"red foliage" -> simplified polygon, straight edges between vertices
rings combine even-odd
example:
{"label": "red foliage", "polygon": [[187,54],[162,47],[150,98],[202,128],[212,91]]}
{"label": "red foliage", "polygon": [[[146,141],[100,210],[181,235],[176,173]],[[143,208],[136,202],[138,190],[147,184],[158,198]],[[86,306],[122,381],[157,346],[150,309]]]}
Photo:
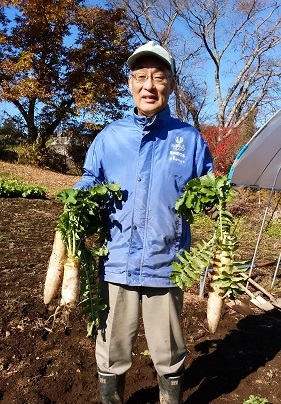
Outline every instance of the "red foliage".
{"label": "red foliage", "polygon": [[201,130],[202,135],[208,144],[214,160],[214,167],[216,175],[224,175],[228,174],[230,168],[238,152],[244,143],[243,131],[239,130],[239,128],[221,128],[213,126],[204,126]]}

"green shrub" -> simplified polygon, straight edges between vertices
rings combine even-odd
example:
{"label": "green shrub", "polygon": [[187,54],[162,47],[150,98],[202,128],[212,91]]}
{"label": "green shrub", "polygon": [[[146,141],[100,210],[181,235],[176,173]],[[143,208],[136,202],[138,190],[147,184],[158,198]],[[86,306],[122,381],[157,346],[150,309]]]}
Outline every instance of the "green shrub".
{"label": "green shrub", "polygon": [[0,146],[0,158],[3,162],[4,161],[12,163],[17,162],[18,158],[17,153],[13,150],[5,147],[3,148],[1,147],[1,143]]}
{"label": "green shrub", "polygon": [[67,167],[66,160],[64,156],[56,152],[52,146],[48,147],[42,147],[41,143],[42,142],[38,141],[33,143],[29,143],[25,142],[17,147],[18,163],[23,164],[27,164],[35,166],[42,168],[46,168],[62,173],[67,173]]}
{"label": "green shrub", "polygon": [[272,219],[265,229],[264,236],[265,237],[272,237],[281,238],[281,219]]}
{"label": "green shrub", "polygon": [[39,142],[30,143],[26,142],[22,142],[16,149],[18,156],[18,163],[23,164],[27,164],[35,166],[40,167],[44,166],[44,157],[45,151],[42,149],[41,142],[37,141]]}
{"label": "green shrub", "polygon": [[12,136],[1,134],[1,127],[0,130],[0,159],[4,161],[14,162],[17,161],[17,154],[14,150],[14,148],[16,144],[11,137]]}

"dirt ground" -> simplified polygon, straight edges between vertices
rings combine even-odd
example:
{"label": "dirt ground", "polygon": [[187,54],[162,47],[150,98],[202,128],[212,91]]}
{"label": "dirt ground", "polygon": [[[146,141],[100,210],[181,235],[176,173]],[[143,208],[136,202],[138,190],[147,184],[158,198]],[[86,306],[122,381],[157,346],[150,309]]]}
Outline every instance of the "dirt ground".
{"label": "dirt ground", "polygon": [[[43,288],[47,262],[50,255],[54,232],[58,217],[62,211],[62,205],[51,198],[44,200],[8,199],[0,198],[0,287],[1,293],[0,310],[0,400],[5,404],[66,404],[99,403],[97,387],[96,365],[94,353],[95,340],[86,338],[86,319],[75,315],[72,319],[71,328],[66,329],[62,326],[56,325],[55,329],[51,330],[53,311],[47,310],[43,303]],[[186,292],[182,319],[188,350],[186,365],[184,389],[184,404],[229,403],[242,403],[252,395],[267,398],[271,404],[281,403],[281,337],[281,311],[276,310],[264,312],[252,304],[246,296],[242,298],[245,304],[234,309],[226,305],[217,332],[213,335],[209,333],[206,320],[206,297],[200,299],[196,288]],[[148,403],[155,404],[159,402],[156,374],[149,356],[145,355],[147,348],[141,321],[139,335],[133,353],[133,365],[128,373],[125,394],[126,404]],[[274,260],[277,254],[272,244],[271,248]],[[259,269],[258,275],[266,269]],[[276,288],[277,295],[280,290]]]}

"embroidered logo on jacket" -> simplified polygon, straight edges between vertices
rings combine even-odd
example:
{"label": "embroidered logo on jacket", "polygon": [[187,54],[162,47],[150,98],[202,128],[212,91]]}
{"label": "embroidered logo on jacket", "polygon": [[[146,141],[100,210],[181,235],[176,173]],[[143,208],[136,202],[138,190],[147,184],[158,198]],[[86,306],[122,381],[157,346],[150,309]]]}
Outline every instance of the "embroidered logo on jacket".
{"label": "embroidered logo on jacket", "polygon": [[171,143],[170,158],[170,160],[176,161],[182,163],[186,162],[184,160],[186,156],[184,152],[185,150],[185,146],[183,141],[184,139],[180,136],[176,136],[175,139],[175,143]]}

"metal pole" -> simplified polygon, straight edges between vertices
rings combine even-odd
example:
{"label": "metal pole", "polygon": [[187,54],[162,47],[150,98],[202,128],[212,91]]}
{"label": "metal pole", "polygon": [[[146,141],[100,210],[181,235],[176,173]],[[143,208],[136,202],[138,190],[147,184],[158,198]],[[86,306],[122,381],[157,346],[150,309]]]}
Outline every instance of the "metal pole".
{"label": "metal pole", "polygon": [[[254,266],[259,244],[262,236],[262,233],[264,225],[267,215],[268,210],[270,205],[274,190],[281,168],[281,165],[278,170],[272,186],[271,191],[265,211],[262,223],[257,241],[252,261],[249,272],[249,277],[251,277],[252,271]],[[246,286],[248,289],[249,283],[249,282],[247,282]]]}
{"label": "metal pole", "polygon": [[280,263],[281,259],[281,253],[280,253],[276,267],[272,281],[271,287],[273,287],[273,286],[275,282],[276,277]]}

